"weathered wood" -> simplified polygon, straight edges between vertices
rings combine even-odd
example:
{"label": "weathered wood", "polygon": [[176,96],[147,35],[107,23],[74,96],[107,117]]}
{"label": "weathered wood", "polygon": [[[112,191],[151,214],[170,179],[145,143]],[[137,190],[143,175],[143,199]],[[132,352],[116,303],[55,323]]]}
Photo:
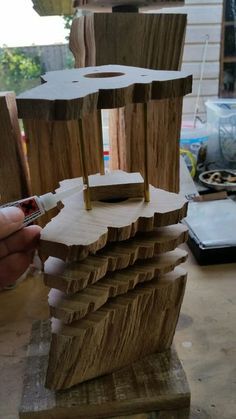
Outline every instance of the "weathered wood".
{"label": "weathered wood", "polygon": [[17,101],[19,116],[25,119],[70,120],[76,120],[96,111],[99,109],[108,109],[122,107],[131,103],[146,103],[152,100],[159,100],[167,98],[181,97],[191,92],[192,77],[183,72],[175,71],[165,71],[165,72],[134,67],[114,65],[105,65],[107,66],[91,67],[77,69],[54,71],[47,73],[43,77],[45,83],[26,92],[19,95]]}
{"label": "weathered wood", "polygon": [[0,153],[1,157],[0,172],[0,204],[1,204],[13,201],[29,196],[30,192],[30,188],[28,172],[26,164],[26,158],[23,150],[23,146],[17,114],[15,95],[13,92],[7,92],[5,93],[0,93]]}
{"label": "weathered wood", "polygon": [[28,351],[28,356],[25,374],[24,387],[20,409],[20,419],[27,419],[70,419],[85,418],[90,419],[107,418],[120,415],[124,418],[134,419],[131,415],[136,413],[156,411],[151,414],[136,415],[135,419],[153,419],[157,417],[163,419],[187,419],[190,402],[190,392],[185,373],[174,348],[162,353],[150,355],[139,361],[132,364],[125,368],[110,375],[94,379],[67,390],[57,392],[46,389],[44,385],[48,359],[48,350],[50,339],[50,322],[41,321],[33,324],[31,339]]}
{"label": "weathered wood", "polygon": [[107,273],[133,265],[137,260],[151,258],[158,254],[171,251],[179,245],[187,240],[188,234],[187,227],[183,224],[177,224],[175,225],[159,228],[147,233],[140,233],[133,238],[125,242],[117,243],[110,243],[103,249],[94,255],[90,255],[85,259],[81,261],[67,264],[61,260],[51,257],[45,262],[44,269],[44,281],[47,286],[58,289],[67,294],[75,293],[81,290],[103,278]]}
{"label": "weathered wood", "polygon": [[[138,232],[152,231],[156,227],[160,227],[178,223],[186,214],[187,206],[187,202],[183,196],[167,192],[151,187],[150,188],[150,202],[146,203],[141,199],[131,198],[121,202],[113,203],[100,202],[98,201],[93,202],[93,208],[90,212],[84,209],[83,192],[81,191],[68,198],[63,201],[64,205],[59,214],[54,218],[50,222],[42,231],[40,245],[40,254],[44,257],[52,256],[57,257],[63,260],[71,261],[85,258],[90,252],[94,253],[105,246],[107,242],[127,240],[132,237]],[[62,188],[71,188],[78,183],[78,179],[73,179],[62,182]]]}
{"label": "weathered wood", "polygon": [[137,284],[151,280],[160,276],[172,270],[181,263],[186,261],[187,255],[185,251],[179,249],[172,252],[168,252],[147,260],[137,262],[133,266],[107,275],[95,284],[88,286],[83,290],[73,295],[69,296],[55,289],[51,289],[49,296],[49,304],[51,316],[60,319],[65,323],[71,323],[84,317],[89,313],[95,311],[104,305],[109,299],[126,293],[130,290],[136,287]]}
{"label": "weathered wood", "polygon": [[75,10],[73,6],[74,2],[73,0],[32,0],[33,6],[33,7],[38,14],[42,16],[61,15],[71,15],[73,14]]}
{"label": "weathered wood", "polygon": [[102,1],[98,0],[32,0],[33,6],[37,13],[42,16],[61,15],[70,15],[74,13],[74,7],[80,7],[86,10],[91,10],[98,9],[102,6],[104,12],[104,7],[109,10],[113,7],[120,4],[127,5],[134,4],[140,7],[151,6],[154,8],[162,6],[163,7],[174,4],[176,6],[184,4],[184,0],[122,0],[122,2],[115,0],[106,0]]}
{"label": "weathered wood", "polygon": [[186,274],[184,270],[178,268],[160,278],[139,285],[133,290],[124,295],[116,297],[95,312],[89,314],[83,319],[64,326],[58,319],[53,319],[52,328],[52,338],[46,383],[47,388],[60,389],[68,388],[76,384],[104,374],[112,372],[151,353],[168,349],[171,345],[184,293],[186,278]]}

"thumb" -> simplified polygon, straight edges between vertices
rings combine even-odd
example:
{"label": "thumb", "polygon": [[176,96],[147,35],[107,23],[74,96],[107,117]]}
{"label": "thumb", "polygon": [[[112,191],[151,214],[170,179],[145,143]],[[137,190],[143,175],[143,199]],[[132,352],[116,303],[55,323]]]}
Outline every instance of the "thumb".
{"label": "thumb", "polygon": [[23,225],[24,218],[24,214],[19,208],[13,207],[8,207],[4,208],[0,208],[0,239],[7,237],[16,231],[20,229]]}

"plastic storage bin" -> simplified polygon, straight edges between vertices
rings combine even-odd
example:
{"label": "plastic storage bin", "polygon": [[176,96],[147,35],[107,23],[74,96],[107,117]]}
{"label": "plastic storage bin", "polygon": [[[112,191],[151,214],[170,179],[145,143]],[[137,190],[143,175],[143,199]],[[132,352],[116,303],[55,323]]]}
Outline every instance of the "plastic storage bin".
{"label": "plastic storage bin", "polygon": [[193,178],[196,171],[196,167],[198,156],[199,150],[202,145],[207,144],[208,139],[206,125],[201,125],[194,127],[192,123],[184,122],[181,128],[180,147],[180,153],[184,158],[187,166]]}
{"label": "plastic storage bin", "polygon": [[208,100],[206,103],[207,113],[208,143],[207,148],[207,157],[206,159],[207,169],[236,169],[236,99],[220,99],[213,101]]}

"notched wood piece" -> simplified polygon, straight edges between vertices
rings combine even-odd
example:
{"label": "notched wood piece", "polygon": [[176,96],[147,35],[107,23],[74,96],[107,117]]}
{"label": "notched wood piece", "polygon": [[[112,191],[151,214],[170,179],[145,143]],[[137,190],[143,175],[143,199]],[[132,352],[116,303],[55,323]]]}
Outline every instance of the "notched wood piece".
{"label": "notched wood piece", "polygon": [[85,259],[78,262],[66,263],[56,258],[51,257],[45,262],[44,269],[44,283],[51,288],[55,288],[60,290],[67,294],[72,294],[77,292],[96,282],[105,276],[107,272],[123,269],[133,264],[138,260],[151,258],[155,255],[162,253],[171,251],[179,245],[187,240],[188,236],[188,229],[186,225],[182,224],[175,225],[157,228],[150,232],[144,233],[139,233],[133,238],[121,243],[111,243],[94,255],[90,255]]}
{"label": "notched wood piece", "polygon": [[186,419],[190,416],[184,413],[190,405],[190,392],[185,373],[174,348],[164,352],[150,355],[112,374],[97,378],[73,387],[69,390],[59,391],[45,389],[45,379],[48,361],[48,348],[50,340],[50,321],[37,321],[33,323],[31,340],[27,354],[27,358],[22,397],[19,415],[21,419],[82,419],[99,419],[110,418],[115,415],[121,415],[124,419],[135,413],[156,411],[155,417],[168,417]]}
{"label": "notched wood piece", "polygon": [[168,349],[172,342],[184,293],[186,280],[186,273],[183,269],[178,268],[160,278],[139,285],[133,290],[124,295],[116,297],[95,312],[89,314],[83,319],[64,326],[60,320],[53,319],[52,328],[53,333],[52,338],[46,383],[47,388],[58,389],[68,388],[76,384],[107,373],[112,372],[151,353]]}
{"label": "notched wood piece", "polygon": [[172,270],[178,265],[186,261],[188,252],[178,249],[174,251],[165,253],[150,259],[143,261],[139,261],[132,266],[125,269],[108,274],[95,284],[89,286],[83,290],[73,295],[69,296],[55,289],[51,289],[48,298],[51,316],[60,319],[65,323],[71,323],[84,317],[89,313],[95,311],[104,305],[109,299],[126,293],[130,290],[136,287],[138,283],[149,281]]}
{"label": "notched wood piece", "polygon": [[140,173],[126,173],[120,170],[116,170],[108,174],[102,175],[95,175],[89,176],[89,185],[90,197],[91,201],[108,200],[124,199],[129,198],[144,197],[144,181]]}
{"label": "notched wood piece", "polygon": [[[121,202],[113,203],[94,201],[92,211],[87,211],[84,207],[83,193],[81,191],[68,198],[64,202],[64,207],[56,217],[52,219],[42,231],[40,245],[40,253],[42,257],[54,256],[66,261],[73,261],[87,257],[89,253],[94,253],[105,246],[108,242],[119,241],[123,241],[135,236],[136,232],[144,232],[151,231],[156,227],[160,227],[177,223],[186,216],[187,208],[187,200],[181,195],[168,192],[150,186],[150,202],[146,202],[142,199],[131,198]],[[76,178],[63,184],[70,188],[76,185]]]}
{"label": "notched wood piece", "polygon": [[191,92],[192,81],[192,77],[183,72],[177,71],[165,71],[151,70],[142,68],[117,65],[104,65],[106,66],[87,67],[78,69],[62,70],[49,72],[42,76],[45,83],[19,95],[17,99],[19,118],[28,119],[65,120],[77,120],[100,109],[109,109],[122,107],[131,103],[146,103],[152,100],[159,100],[174,97],[182,97]]}

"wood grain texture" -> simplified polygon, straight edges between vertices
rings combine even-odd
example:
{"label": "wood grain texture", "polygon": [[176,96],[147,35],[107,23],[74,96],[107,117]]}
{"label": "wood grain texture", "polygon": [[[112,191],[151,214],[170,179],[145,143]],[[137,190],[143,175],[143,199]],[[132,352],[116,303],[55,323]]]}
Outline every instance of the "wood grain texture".
{"label": "wood grain texture", "polygon": [[22,141],[17,113],[15,94],[12,92],[0,93],[0,153],[1,157],[0,174],[0,202],[2,204],[20,199],[30,195],[30,186],[28,172],[26,164],[26,158],[24,154]]}
{"label": "wood grain texture", "polygon": [[[31,340],[27,353],[28,353],[24,382],[24,386],[19,415],[21,419],[70,419],[85,418],[89,419],[108,418],[120,415],[124,418],[135,419],[169,419],[171,414],[171,419],[187,419],[190,402],[190,392],[185,373],[174,348],[165,352],[152,354],[112,374],[97,378],[73,387],[71,389],[57,392],[46,389],[44,385],[48,360],[48,350],[50,339],[50,321],[40,321],[33,324]],[[146,411],[154,413],[142,413]],[[136,415],[130,417],[131,413]]]}
{"label": "wood grain texture", "polygon": [[168,72],[164,72],[134,67],[115,65],[105,65],[107,66],[89,67],[77,69],[54,71],[47,73],[43,78],[45,83],[18,96],[17,101],[19,116],[24,119],[68,120],[76,120],[96,111],[99,109],[108,109],[122,107],[131,103],[146,103],[150,101],[183,96],[191,92],[192,77],[185,73],[172,71]]}
{"label": "wood grain texture", "polygon": [[186,275],[184,270],[178,268],[160,278],[139,285],[133,290],[124,295],[116,297],[95,312],[89,314],[83,319],[64,326],[58,319],[53,319],[52,328],[52,337],[46,383],[46,387],[54,389],[63,389],[98,376],[112,372],[151,353],[164,351],[170,347],[173,337],[185,289]]}
{"label": "wood grain texture", "polygon": [[119,243],[110,243],[103,249],[94,255],[90,255],[85,259],[79,262],[66,263],[59,259],[50,257],[45,263],[44,268],[44,282],[48,287],[58,289],[67,294],[73,294],[81,290],[103,278],[107,273],[126,268],[134,264],[136,261],[151,258],[158,254],[171,251],[179,245],[187,240],[188,234],[187,228],[183,223],[170,226],[157,228],[150,232],[144,233],[140,233],[127,241]]}
{"label": "wood grain texture", "polygon": [[[98,13],[75,18],[71,28],[70,39],[70,47],[75,58],[75,67],[82,67],[92,65],[103,65],[109,63],[130,65],[161,70],[178,70],[181,64],[184,42],[186,22],[186,14],[177,14]],[[152,185],[173,192],[179,192],[179,143],[182,109],[182,98],[175,98],[158,101],[148,103],[148,120],[149,174]],[[123,108],[110,110],[109,133],[111,154],[110,159],[110,168],[115,169],[120,169],[128,171],[140,171],[143,175],[143,142],[145,126],[144,121],[144,110],[142,104],[134,105],[130,104]],[[94,129],[96,129],[96,121],[94,121]]]}
{"label": "wood grain texture", "polygon": [[128,172],[137,171],[137,167],[143,176],[144,172],[144,161],[143,157],[144,141],[144,130],[147,129],[148,145],[148,166],[150,183],[154,186],[173,192],[179,192],[179,144],[182,110],[182,97],[172,99],[159,101],[155,101],[148,103],[148,115],[147,126],[144,125],[144,110],[142,104],[132,105],[128,105],[123,109],[116,110],[110,112],[111,161],[110,166],[112,170],[122,169]]}
{"label": "wood grain texture", "polygon": [[95,13],[79,17],[73,19],[70,35],[70,47],[75,59],[75,67],[79,68],[91,66],[98,66],[110,64],[134,66],[156,70],[179,70],[185,32],[186,22],[187,17],[183,14],[158,14],[118,13]]}
{"label": "wood grain texture", "polygon": [[186,261],[187,253],[179,249],[172,252],[168,252],[147,260],[137,262],[132,266],[107,275],[95,284],[88,286],[84,290],[69,296],[56,289],[51,289],[49,296],[50,315],[61,320],[65,323],[71,323],[84,317],[91,312],[95,311],[101,307],[109,300],[119,295],[125,294],[130,290],[134,289],[137,284],[151,280],[172,270],[181,263]]}
{"label": "wood grain texture", "polygon": [[[28,157],[31,179],[33,193],[40,195],[55,190],[58,186],[59,182],[64,179],[82,176],[82,170],[80,162],[79,141],[80,136],[79,132],[78,121],[50,121],[34,119],[27,119],[23,121],[27,139],[28,153]],[[86,137],[86,147],[89,158],[87,161],[88,174],[94,174],[99,172],[99,155],[93,151],[98,149],[99,134],[95,132],[87,119],[92,118],[96,121],[97,115],[91,115],[82,119],[85,127]]]}
{"label": "wood grain texture", "polygon": [[[64,202],[64,207],[56,217],[52,219],[42,231],[39,251],[42,257],[54,256],[64,260],[71,261],[85,258],[90,253],[94,253],[105,246],[107,242],[118,241],[123,241],[132,237],[138,232],[144,232],[151,231],[155,228],[178,223],[186,214],[187,206],[187,202],[183,196],[171,193],[150,187],[150,201],[148,204],[141,199],[131,198],[121,202],[115,203],[109,203],[97,201],[93,202],[93,208],[90,212],[84,208],[83,193],[82,191],[68,198]],[[62,188],[71,188],[79,183],[77,179],[73,179],[62,182]]]}

